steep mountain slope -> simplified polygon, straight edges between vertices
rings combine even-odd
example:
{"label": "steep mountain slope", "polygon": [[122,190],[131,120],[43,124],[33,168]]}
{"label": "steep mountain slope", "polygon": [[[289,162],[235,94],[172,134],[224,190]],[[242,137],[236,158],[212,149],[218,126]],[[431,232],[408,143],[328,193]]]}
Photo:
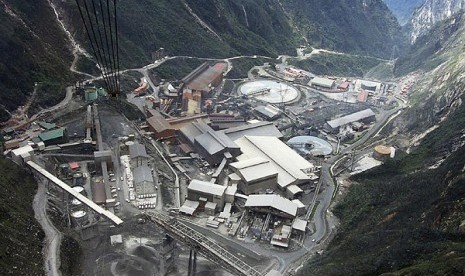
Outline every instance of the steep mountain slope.
{"label": "steep mountain slope", "polygon": [[[358,0],[350,4],[345,0],[337,0],[337,4],[321,0],[287,0],[283,1],[273,0],[262,1],[242,0],[209,0],[201,1],[185,0],[161,1],[144,0],[130,3],[124,1],[120,3],[120,34],[122,45],[123,58],[130,67],[150,61],[150,53],[161,47],[165,48],[170,55],[193,55],[199,57],[225,57],[243,54],[252,55],[265,55],[275,57],[280,54],[294,54],[302,36],[312,45],[344,51],[385,57],[391,54],[392,46],[401,41],[400,28],[394,18],[381,0]],[[85,40],[83,30],[74,27],[80,25],[77,9],[74,3],[54,0],[64,11],[70,26],[75,29],[81,41]]]}
{"label": "steep mountain slope", "polygon": [[[465,38],[465,23],[463,15],[458,15],[433,29],[432,33],[416,41],[418,49],[429,49],[430,45],[438,45],[437,49],[425,51],[423,57],[411,57],[417,53],[413,50],[406,64],[419,62],[417,67],[423,70],[416,73],[421,77],[410,93],[410,108],[394,121],[393,125],[384,131],[386,136],[395,135],[387,140],[406,150],[410,154],[400,153],[396,159],[382,166],[352,178],[353,183],[348,194],[333,212],[341,219],[341,228],[325,254],[315,259],[302,270],[300,275],[463,275],[465,269],[465,188],[465,107],[463,103],[465,99],[465,61],[463,42]],[[424,138],[418,143],[420,136]]]}
{"label": "steep mountain slope", "polygon": [[382,0],[356,0],[352,1],[340,0],[329,1],[323,0],[281,0],[282,5],[297,28],[307,39],[309,44],[313,45],[320,48],[329,48],[344,52],[348,52],[379,57],[389,58],[392,52],[394,45],[402,45],[403,41],[401,29],[396,19],[388,9]]}
{"label": "steep mountain slope", "polygon": [[55,15],[46,0],[31,1],[21,0],[1,0],[0,5],[0,58],[0,122],[8,119],[9,113],[26,102],[26,96],[32,93],[34,86],[34,82],[41,82],[54,88],[47,92],[52,95],[58,93],[64,94],[64,83],[71,79],[71,75],[68,69],[72,58],[70,50],[67,45],[65,36],[55,20]]}
{"label": "steep mountain slope", "polygon": [[461,10],[465,8],[465,0],[427,0],[421,7],[416,10],[409,25],[410,38],[413,43],[422,35],[426,33],[437,23],[450,17]]}
{"label": "steep mountain slope", "polygon": [[37,186],[32,176],[24,172],[22,168],[1,156],[0,159],[0,230],[2,234],[0,237],[0,275],[43,275],[42,243],[44,235],[39,225],[35,219],[32,207],[32,202]]}
{"label": "steep mountain slope", "polygon": [[465,15],[460,13],[432,29],[430,33],[419,39],[410,53],[396,62],[395,69],[396,74],[402,75],[415,70],[422,76],[410,93],[410,100],[413,106],[405,114],[404,118],[396,123],[396,127],[400,129],[399,132],[415,132],[419,133],[439,123],[446,116],[461,105],[461,96],[464,92],[462,88],[461,83],[465,81],[465,55],[464,51],[465,31]]}
{"label": "steep mountain slope", "polygon": [[411,19],[414,12],[416,8],[420,7],[426,0],[383,0],[397,18],[400,24],[403,25],[407,24]]}

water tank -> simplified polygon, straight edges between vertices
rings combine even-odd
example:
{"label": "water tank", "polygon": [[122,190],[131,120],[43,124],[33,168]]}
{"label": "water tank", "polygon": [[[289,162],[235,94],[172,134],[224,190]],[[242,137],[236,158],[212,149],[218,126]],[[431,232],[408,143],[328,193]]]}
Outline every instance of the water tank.
{"label": "water tank", "polygon": [[73,200],[72,198],[71,204],[74,206],[81,206],[83,203],[77,199],[75,197]]}
{"label": "water tank", "polygon": [[66,177],[64,178],[68,177],[69,171],[69,164],[65,163],[59,165],[59,173],[60,175]]}
{"label": "water tank", "polygon": [[85,100],[89,102],[90,101],[95,101],[98,97],[97,90],[95,89],[89,89],[85,91]]}
{"label": "water tank", "polygon": [[76,173],[74,174],[73,175],[73,186],[83,186],[85,184],[85,180],[82,173]]}
{"label": "water tank", "polygon": [[80,186],[74,186],[73,189],[75,192],[79,193],[84,195],[85,193],[84,187]]}
{"label": "water tank", "polygon": [[70,214],[71,218],[72,225],[76,226],[77,227],[82,226],[86,224],[88,219],[87,216],[87,212],[86,212],[83,210],[79,210],[75,211]]}
{"label": "water tank", "polygon": [[390,158],[391,152],[391,147],[388,147],[383,145],[379,145],[374,148],[373,157],[378,160],[380,161],[384,161]]}

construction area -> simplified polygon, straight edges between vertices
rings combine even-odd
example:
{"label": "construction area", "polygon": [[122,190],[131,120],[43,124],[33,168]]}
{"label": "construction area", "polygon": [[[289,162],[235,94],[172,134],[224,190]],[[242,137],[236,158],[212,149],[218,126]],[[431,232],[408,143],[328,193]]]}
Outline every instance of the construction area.
{"label": "construction area", "polygon": [[[231,80],[226,77],[231,65],[221,60],[206,62],[176,82],[161,84],[144,77],[133,91],[125,91],[129,98],[138,98],[138,110],[143,112],[144,119],[129,120],[103,90],[91,82],[75,87],[74,108],[15,127],[2,129],[4,154],[17,163],[29,168],[47,183],[47,197],[67,226],[78,234],[88,254],[84,271],[96,275],[193,275],[197,272],[215,273],[219,266],[233,275],[281,275],[311,247],[317,246],[323,235],[320,230],[326,224],[324,212],[335,194],[330,174],[323,170],[340,155],[351,153],[353,145],[372,135],[396,110],[399,101],[392,85],[370,80],[352,80],[327,76],[318,76],[284,64],[274,67],[264,64],[253,79]],[[352,158],[338,169],[350,171],[363,170],[393,157],[395,149],[389,146],[366,146],[363,159]]]}

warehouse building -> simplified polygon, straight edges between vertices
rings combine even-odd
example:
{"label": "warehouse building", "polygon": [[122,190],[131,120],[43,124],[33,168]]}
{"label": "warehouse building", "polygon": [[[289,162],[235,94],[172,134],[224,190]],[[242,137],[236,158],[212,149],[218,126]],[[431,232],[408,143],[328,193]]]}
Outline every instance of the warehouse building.
{"label": "warehouse building", "polygon": [[129,145],[129,150],[131,161],[132,167],[136,167],[140,166],[147,165],[149,157],[146,151],[146,149],[144,145],[138,143],[134,143],[136,144]]}
{"label": "warehouse building", "polygon": [[285,198],[275,194],[263,194],[259,195],[250,195],[245,203],[245,207],[250,210],[256,212],[263,213],[275,215],[279,217],[288,218],[295,218],[297,214],[297,205],[291,201]]}
{"label": "warehouse building", "polygon": [[224,207],[225,199],[225,191],[227,187],[225,186],[199,180],[193,179],[188,186],[188,194],[187,199],[191,201],[199,201],[204,203],[209,202],[216,204],[215,209],[216,211],[220,210]]}
{"label": "warehouse building", "polygon": [[317,88],[331,89],[334,87],[335,83],[335,81],[327,78],[318,77],[314,77],[310,82],[310,86]]}
{"label": "warehouse building", "polygon": [[269,160],[259,157],[254,158],[241,161],[232,163],[229,165],[231,170],[241,178],[238,184],[238,189],[247,195],[260,192],[269,189],[275,190],[277,187],[277,180],[278,174],[273,168]]}
{"label": "warehouse building", "polygon": [[231,159],[241,154],[240,148],[228,137],[224,133],[215,131],[202,120],[198,120],[182,128],[180,132],[183,138],[190,143],[201,156],[211,165],[217,165],[221,163],[224,158]]}
{"label": "warehouse building", "polygon": [[147,165],[143,165],[135,168],[134,167],[133,173],[135,188],[137,194],[139,195],[152,194],[156,193],[154,182],[151,170]]}
{"label": "warehouse building", "polygon": [[261,105],[254,108],[255,112],[257,112],[260,116],[265,118],[266,120],[271,121],[278,119],[282,114],[282,111],[278,108],[274,106],[270,105],[266,105],[266,106]]}
{"label": "warehouse building", "polygon": [[59,128],[41,133],[38,137],[45,145],[46,146],[54,145],[59,144],[63,144],[68,142],[68,136],[67,129],[65,128]]}
{"label": "warehouse building", "polygon": [[227,68],[227,63],[219,62],[213,65],[206,63],[201,65],[181,80],[182,84],[181,86],[182,94],[182,110],[187,112],[188,114],[201,113],[201,107],[202,97],[208,97],[213,88],[214,88],[221,84],[223,80],[223,75]]}
{"label": "warehouse building", "polygon": [[233,141],[247,135],[248,136],[267,136],[276,137],[280,139],[283,137],[282,133],[278,129],[272,122],[258,122],[245,125],[227,129],[223,131],[225,135],[229,137]]}
{"label": "warehouse building", "polygon": [[293,197],[299,194],[301,190],[292,185],[299,185],[309,183],[311,179],[310,175],[314,170],[314,165],[310,163],[276,137],[252,136],[245,136],[234,141],[239,146],[243,154],[237,157],[238,161],[243,161],[259,157],[268,161],[274,171],[278,173],[277,180],[279,190],[287,195],[292,195]]}
{"label": "warehouse building", "polygon": [[148,117],[147,122],[150,133],[151,131],[156,139],[161,139],[175,136],[176,129],[165,119],[163,115],[162,115],[156,110],[151,109],[150,112],[151,117]]}
{"label": "warehouse building", "polygon": [[361,111],[338,118],[327,122],[325,126],[325,130],[331,133],[335,134],[339,133],[341,127],[343,127],[351,123],[357,122],[368,123],[375,121],[375,113],[370,109],[366,109]]}

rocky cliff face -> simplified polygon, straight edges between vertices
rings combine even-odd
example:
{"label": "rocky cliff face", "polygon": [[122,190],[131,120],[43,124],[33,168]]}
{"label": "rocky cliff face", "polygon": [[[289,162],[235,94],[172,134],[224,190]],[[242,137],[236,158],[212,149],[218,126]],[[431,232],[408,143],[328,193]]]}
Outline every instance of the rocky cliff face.
{"label": "rocky cliff face", "polygon": [[465,8],[465,0],[427,0],[414,14],[410,23],[410,39],[412,43],[416,41],[420,36],[425,34],[429,30],[437,23],[446,19],[450,17],[454,14]]}
{"label": "rocky cliff face", "polygon": [[415,10],[423,4],[427,0],[384,0],[385,3],[393,13],[396,17],[401,25],[405,25],[406,24],[410,21]]}

